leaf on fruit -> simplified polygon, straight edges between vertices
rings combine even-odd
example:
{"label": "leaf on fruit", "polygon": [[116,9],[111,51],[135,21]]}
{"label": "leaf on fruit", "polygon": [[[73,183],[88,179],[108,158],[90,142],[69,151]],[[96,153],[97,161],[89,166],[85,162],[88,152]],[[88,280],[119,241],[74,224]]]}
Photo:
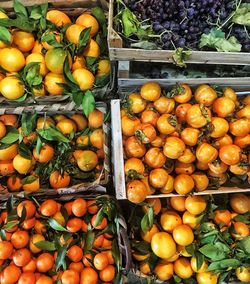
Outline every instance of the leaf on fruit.
{"label": "leaf on fruit", "polygon": [[37,180],[38,177],[34,176],[35,175],[32,175],[28,176],[22,179],[21,181],[22,185],[29,184],[30,184],[36,180]]}
{"label": "leaf on fruit", "polygon": [[18,152],[20,155],[22,157],[26,159],[31,160],[32,158],[32,154],[30,150],[24,143],[20,143],[18,148]]}
{"label": "leaf on fruit", "polygon": [[105,86],[109,83],[110,79],[110,74],[105,74],[107,75],[100,76],[96,76],[95,85],[95,87],[100,88],[104,87]]}
{"label": "leaf on fruit", "polygon": [[242,263],[237,259],[222,259],[224,260],[216,261],[212,262],[208,267],[206,271],[222,270],[223,272],[226,268],[227,270],[232,269],[237,267]]}
{"label": "leaf on fruit", "polygon": [[58,271],[62,266],[63,270],[66,270],[67,266],[66,265],[66,257],[67,251],[67,247],[66,245],[61,247],[58,250],[58,252],[57,257],[55,262],[56,266],[56,271]]}
{"label": "leaf on fruit", "polygon": [[221,260],[226,258],[229,254],[231,252],[230,248],[226,245],[220,242],[216,242],[215,244],[207,244],[200,248],[199,251],[204,255],[209,258],[213,261]]}
{"label": "leaf on fruit", "polygon": [[44,251],[55,251],[56,249],[55,244],[53,242],[45,241],[42,241],[34,243],[35,246]]}
{"label": "leaf on fruit", "polygon": [[60,47],[62,47],[62,44],[58,42],[57,43],[56,36],[52,33],[46,33],[42,35],[41,40],[42,42],[46,42],[47,43],[55,48]]}
{"label": "leaf on fruit", "polygon": [[89,91],[86,91],[83,97],[82,104],[83,111],[86,117],[88,117],[90,113],[94,110],[95,106],[95,100],[92,92],[88,90]]}
{"label": "leaf on fruit", "polygon": [[152,207],[149,207],[147,212],[143,217],[141,221],[141,231],[142,229],[143,233],[145,233],[151,229],[153,225],[154,219],[154,212]]}
{"label": "leaf on fruit", "polygon": [[11,34],[7,28],[5,27],[0,26],[0,40],[6,44],[10,44],[11,42]]}
{"label": "leaf on fruit", "polygon": [[16,0],[14,0],[13,7],[16,14],[16,15],[28,18],[28,14],[26,9],[24,5],[20,2]]}
{"label": "leaf on fruit", "polygon": [[49,127],[49,128],[42,129],[38,129],[36,130],[41,137],[49,141],[67,142],[70,142],[70,140],[61,133],[57,128],[53,127]]}
{"label": "leaf on fruit", "polygon": [[7,134],[0,140],[1,143],[7,144],[11,144],[19,140],[19,134],[18,130],[14,127],[10,127],[9,125],[8,130]]}
{"label": "leaf on fruit", "polygon": [[52,228],[57,231],[66,232],[68,232],[66,228],[65,228],[54,219],[53,218],[49,218],[47,222],[48,222],[48,225]]}
{"label": "leaf on fruit", "polygon": [[21,119],[21,127],[22,133],[25,137],[26,136],[30,134],[31,134],[34,129],[36,125],[37,114],[36,113],[32,114],[28,113],[23,113]]}
{"label": "leaf on fruit", "polygon": [[90,36],[90,34],[91,28],[87,28],[83,30],[80,34],[79,39],[79,43],[77,47],[77,51],[76,49],[77,54],[82,53],[83,51],[86,47],[89,42]]}
{"label": "leaf on fruit", "polygon": [[93,244],[95,237],[95,235],[93,231],[92,230],[91,224],[88,224],[88,229],[85,240],[84,249],[84,254],[85,254],[90,251],[92,250]]}

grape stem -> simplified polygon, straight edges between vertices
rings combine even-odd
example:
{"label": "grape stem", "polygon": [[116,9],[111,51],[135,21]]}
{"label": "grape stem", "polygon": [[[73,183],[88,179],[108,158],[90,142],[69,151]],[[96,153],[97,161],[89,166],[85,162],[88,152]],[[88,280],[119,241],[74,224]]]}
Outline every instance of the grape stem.
{"label": "grape stem", "polygon": [[241,4],[242,0],[239,0],[238,4],[236,4],[236,8],[234,12],[231,13],[231,14],[225,21],[220,27],[219,25],[219,29],[222,29],[232,18],[236,13],[238,10]]}

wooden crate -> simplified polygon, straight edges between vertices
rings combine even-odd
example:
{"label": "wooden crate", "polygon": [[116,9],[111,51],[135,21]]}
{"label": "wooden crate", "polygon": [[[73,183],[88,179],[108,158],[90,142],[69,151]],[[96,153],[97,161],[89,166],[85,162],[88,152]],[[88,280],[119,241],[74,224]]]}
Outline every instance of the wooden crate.
{"label": "wooden crate", "polygon": [[[91,189],[95,189],[100,192],[106,192],[106,189],[102,186],[108,184],[110,175],[110,148],[109,144],[110,136],[110,127],[108,122],[103,123],[104,143],[104,154],[103,169],[101,173],[99,178],[92,182],[84,182],[65,188],[61,188],[57,190],[51,189],[40,189],[38,193],[55,194],[55,192],[62,194],[74,193],[87,191]],[[24,112],[32,112],[36,111],[38,114],[45,114],[54,115],[59,113],[63,114],[67,114],[82,113],[80,109],[75,109],[75,104],[73,102],[66,104],[62,104],[44,105],[22,106],[14,108],[2,107],[0,109],[0,115],[5,114],[13,114],[20,115]],[[12,192],[8,192],[8,190],[4,185],[0,192],[0,198],[6,198],[11,195],[24,196],[28,194],[22,191],[14,193]],[[101,111],[104,115],[104,116],[108,114],[107,105],[104,103],[97,103],[96,108]]]}
{"label": "wooden crate", "polygon": [[[125,178],[124,167],[124,157],[122,136],[120,111],[121,105],[121,100],[111,100],[111,120],[112,142],[112,162],[114,170],[114,182],[116,193],[116,199],[127,199]],[[204,191],[200,192],[194,192],[194,195],[202,195],[219,194],[241,192],[250,192],[250,186],[246,188],[222,186],[218,189],[208,189]],[[126,85],[121,88],[121,97],[123,97],[127,94],[137,91],[139,86],[142,84],[141,80],[137,80],[134,83],[134,80],[129,80]],[[220,84],[220,86],[230,86],[234,88],[239,96],[241,95],[250,94],[250,84],[242,85],[228,84],[231,82],[225,82]],[[163,198],[167,197],[178,196],[179,195],[175,193],[165,194],[161,194],[148,195],[147,198]],[[167,81],[161,83],[162,88],[171,87],[175,85],[176,81],[171,83]],[[192,83],[188,82],[192,87],[201,83],[194,80],[193,79]],[[180,83],[186,83],[185,80]]]}
{"label": "wooden crate", "polygon": [[[109,52],[111,60],[125,61],[139,61],[160,62],[164,62],[169,63],[173,62],[172,56],[174,51],[172,50],[147,50],[132,48],[124,48],[122,37],[118,33],[115,29],[113,24],[114,12],[114,6],[115,0],[110,0],[109,9],[109,17],[108,36]],[[225,64],[246,65],[250,65],[250,53],[242,52],[227,52],[205,51],[193,51],[190,57],[186,62],[189,63],[216,64]]]}

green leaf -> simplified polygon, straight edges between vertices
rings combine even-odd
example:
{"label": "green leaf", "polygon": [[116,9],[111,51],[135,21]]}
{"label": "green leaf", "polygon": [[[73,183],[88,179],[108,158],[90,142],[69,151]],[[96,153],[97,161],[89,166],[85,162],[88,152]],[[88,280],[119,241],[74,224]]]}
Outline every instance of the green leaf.
{"label": "green leaf", "polygon": [[97,57],[86,57],[86,63],[88,68],[89,68],[96,63]]}
{"label": "green leaf", "polygon": [[132,43],[130,46],[134,48],[137,48],[149,50],[155,50],[157,49],[157,45],[153,42],[152,42],[145,40],[141,40],[143,41],[139,41],[135,43]]}
{"label": "green leaf", "polygon": [[80,107],[78,106],[81,106],[83,98],[83,94],[84,95],[82,91],[76,91],[72,90],[72,99],[76,105],[76,106]]}
{"label": "green leaf", "polygon": [[33,22],[32,24],[28,18],[24,18],[24,16],[20,16],[15,19],[0,19],[0,26],[7,27],[5,28],[15,27],[24,31],[28,32],[32,32],[36,30],[36,26]]}
{"label": "green leaf", "polygon": [[30,160],[32,159],[32,154],[30,150],[24,143],[20,143],[18,149],[18,153],[24,158]]}
{"label": "green leaf", "polygon": [[61,247],[58,250],[58,254],[55,262],[56,266],[56,271],[58,271],[62,266],[63,270],[66,270],[67,266],[66,265],[66,257],[67,251],[67,247],[66,245]]}
{"label": "green leaf", "polygon": [[80,38],[78,47],[77,48],[77,52],[78,54],[83,52],[84,49],[87,45],[89,41],[90,37],[90,35],[91,27],[89,28],[87,28],[83,30],[80,34],[79,38]]}
{"label": "green leaf", "polygon": [[233,218],[233,220],[243,222],[246,224],[250,224],[250,213],[244,213],[246,214],[237,215],[237,216]]}
{"label": "green leaf", "polygon": [[53,127],[48,127],[50,128],[42,129],[38,129],[36,130],[39,135],[43,138],[49,141],[67,142],[70,142],[70,140],[63,135],[57,128]]}
{"label": "green leaf", "polygon": [[201,252],[196,251],[194,255],[195,255],[196,261],[197,270],[199,270],[201,267],[205,259],[203,254],[199,253]]}
{"label": "green leaf", "polygon": [[16,100],[13,101],[17,102],[24,102],[25,101],[27,97],[27,93],[23,95],[23,96]]}
{"label": "green leaf", "polygon": [[7,144],[11,144],[19,140],[19,134],[18,130],[14,127],[8,127],[8,129],[10,129],[7,133],[0,141],[2,143]]}
{"label": "green leaf", "polygon": [[224,260],[216,261],[212,262],[208,267],[206,271],[211,271],[220,270],[224,271],[226,268],[227,270],[232,269],[237,267],[242,263],[237,259],[222,259]]}
{"label": "green leaf", "polygon": [[7,28],[0,26],[0,40],[4,42],[4,43],[9,45],[10,43],[11,45],[11,34]]}
{"label": "green leaf", "polygon": [[56,37],[53,33],[46,33],[42,35],[41,41],[43,42],[47,42],[47,43],[55,48],[62,47],[62,44],[57,42]]}
{"label": "green leaf", "polygon": [[153,208],[151,207],[149,207],[147,212],[143,217],[141,221],[141,231],[142,229],[143,233],[145,233],[151,229],[153,225],[154,219],[154,215]]}
{"label": "green leaf", "polygon": [[124,33],[125,37],[129,37],[134,34],[136,34],[139,27],[139,22],[137,19],[137,18],[134,13],[127,8],[126,8],[122,10],[121,18],[123,30],[123,35]]}
{"label": "green leaf", "polygon": [[93,231],[92,230],[91,224],[88,225],[88,230],[86,235],[84,247],[84,254],[86,254],[88,252],[92,251],[93,244],[95,237],[95,235]]}
{"label": "green leaf", "polygon": [[54,219],[53,218],[49,218],[47,221],[49,226],[55,230],[58,231],[64,232],[68,232],[66,228],[65,228]]}
{"label": "green leaf", "polygon": [[9,214],[13,211],[14,207],[14,197],[12,194],[8,199],[6,205],[6,209],[9,217]]}
{"label": "green leaf", "polygon": [[227,272],[220,273],[219,276],[218,284],[227,283],[230,281],[223,281],[228,278],[230,278],[228,276],[230,275],[230,271],[225,271]]}
{"label": "green leaf", "polygon": [[214,28],[212,29],[211,29],[209,34],[202,34],[199,45],[200,49],[206,46],[216,50],[220,52],[237,52],[241,51],[242,46],[237,40],[234,36],[232,36],[227,39],[226,40],[225,33],[220,30],[221,29]]}
{"label": "green leaf", "polygon": [[247,254],[248,254],[249,257],[250,253],[250,236],[244,238],[238,242],[236,247],[242,250]]}
{"label": "green leaf", "polygon": [[10,221],[5,224],[4,225],[2,228],[3,230],[7,231],[13,228],[19,224],[19,221],[17,220],[13,220],[15,221]]}
{"label": "green leaf", "polygon": [[36,125],[37,114],[35,112],[34,114],[28,113],[23,113],[21,119],[21,125],[22,133],[26,136],[32,133]]}
{"label": "green leaf", "polygon": [[181,283],[182,279],[178,276],[177,275],[173,275],[173,280],[174,278],[175,283]]}
{"label": "green leaf", "polygon": [[36,148],[36,154],[39,155],[42,147],[42,141],[40,137],[38,135],[36,146],[35,150]]}
{"label": "green leaf", "polygon": [[34,243],[35,246],[44,251],[55,251],[56,249],[55,244],[53,242],[45,241],[42,241]]}
{"label": "green leaf", "polygon": [[99,224],[100,226],[100,224],[102,221],[104,217],[103,208],[101,208],[98,212],[94,223],[93,226],[95,229]]}
{"label": "green leaf", "polygon": [[20,2],[16,0],[14,0],[14,2],[13,6],[14,10],[17,15],[22,16],[28,18],[28,14],[26,9],[24,5]]}
{"label": "green leaf", "polygon": [[119,248],[117,242],[117,241],[115,238],[112,242],[112,247],[111,252],[112,250],[112,255],[114,259],[117,266],[118,268],[120,265],[120,253]]}
{"label": "green leaf", "polygon": [[0,230],[0,237],[2,241],[6,241],[7,239],[5,230],[1,229]]}
{"label": "green leaf", "polygon": [[200,248],[199,251],[204,255],[209,258],[213,261],[221,260],[226,258],[229,254],[231,251],[229,247],[224,244],[220,242],[218,242],[214,244],[207,244]]}
{"label": "green leaf", "polygon": [[87,90],[89,91],[86,91],[83,97],[82,104],[83,111],[86,117],[88,117],[89,114],[94,110],[95,106],[95,100],[93,95],[91,91]]}
{"label": "green leaf", "polygon": [[25,81],[30,87],[34,86],[38,86],[42,84],[43,78],[41,74],[40,73],[40,63],[36,62],[31,62],[36,64],[28,69],[25,79]]}
{"label": "green leaf", "polygon": [[64,72],[64,75],[67,80],[72,83],[76,86],[77,86],[77,84],[74,78],[73,77],[73,76],[70,69],[69,60],[68,55],[65,59],[63,68]]}
{"label": "green leaf", "polygon": [[185,50],[182,48],[176,48],[172,56],[175,66],[176,65],[183,68],[183,67],[185,68],[187,66],[185,62],[187,60],[188,60],[191,54],[191,50]]}
{"label": "green leaf", "polygon": [[100,7],[96,7],[91,10],[91,14],[96,18],[102,30],[103,36],[106,37],[107,35],[107,21],[105,15],[103,11]]}
{"label": "green leaf", "polygon": [[33,175],[31,175],[26,177],[21,180],[22,185],[29,184],[30,184],[39,178]]}
{"label": "green leaf", "polygon": [[95,85],[95,87],[100,88],[104,87],[105,86],[109,83],[110,79],[110,74],[105,74],[107,75],[100,76],[96,76]]}
{"label": "green leaf", "polygon": [[235,12],[231,20],[232,22],[237,24],[246,26],[250,26],[250,3],[243,3],[245,4],[241,4],[237,10]]}

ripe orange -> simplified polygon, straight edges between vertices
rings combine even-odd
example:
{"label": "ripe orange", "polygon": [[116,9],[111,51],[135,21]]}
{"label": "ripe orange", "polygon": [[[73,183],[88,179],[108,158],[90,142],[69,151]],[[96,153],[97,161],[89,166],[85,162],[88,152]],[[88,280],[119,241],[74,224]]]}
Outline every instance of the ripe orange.
{"label": "ripe orange", "polygon": [[72,213],[77,217],[81,217],[85,215],[87,211],[87,202],[82,198],[78,198],[75,200],[74,201],[72,205]]}
{"label": "ripe orange", "polygon": [[17,231],[12,234],[11,239],[11,243],[13,244],[14,248],[18,249],[23,248],[28,244],[29,240],[29,234],[25,231],[19,230],[21,231]]}
{"label": "ripe orange", "polygon": [[198,226],[199,222],[199,220],[197,216],[192,214],[188,211],[185,211],[182,217],[183,224],[185,224],[189,226],[190,228],[194,229]]}
{"label": "ripe orange", "polygon": [[102,270],[101,270],[99,275],[101,280],[104,282],[112,282],[114,280],[115,276],[115,267],[113,265],[109,265],[106,267]]}
{"label": "ripe orange", "polygon": [[229,226],[231,221],[231,213],[227,210],[215,210],[214,222],[218,225],[227,226]]}
{"label": "ripe orange", "polygon": [[189,259],[182,257],[181,257],[175,261],[174,264],[174,271],[176,275],[183,279],[187,279],[191,277],[193,273]]}
{"label": "ripe orange", "polygon": [[96,225],[96,221],[97,215],[94,215],[91,219],[91,225],[96,229],[100,230],[104,229],[107,225],[108,224],[107,219],[108,218],[104,217],[102,218],[100,223]]}
{"label": "ripe orange", "polygon": [[157,226],[155,225],[157,224],[153,224],[153,226],[146,232],[145,233],[141,231],[141,236],[143,240],[149,243],[151,242],[152,238],[155,234],[159,232],[159,230]]}
{"label": "ripe orange", "polygon": [[44,83],[46,91],[50,94],[48,95],[62,95],[63,93],[63,89],[59,84],[65,83],[65,79],[63,75],[62,74],[58,74],[50,72],[45,77]]}
{"label": "ripe orange", "polygon": [[180,225],[174,228],[173,233],[173,237],[176,243],[182,246],[187,246],[191,244],[194,240],[194,235],[192,230],[188,225],[182,224],[184,225]]}
{"label": "ripe orange", "polygon": [[151,269],[148,262],[141,262],[139,266],[139,269],[141,273],[145,275],[149,275],[151,273]]}
{"label": "ripe orange", "polygon": [[29,200],[25,200],[18,204],[17,209],[17,214],[21,219],[21,217],[23,213],[23,209],[25,208],[26,214],[26,218],[25,218],[26,220],[31,218],[35,215],[36,211],[36,208],[33,202]]}
{"label": "ripe orange", "polygon": [[73,233],[78,232],[80,229],[81,231],[82,225],[82,220],[79,218],[72,218],[70,219],[69,219],[66,226],[67,230]]}
{"label": "ripe orange", "polygon": [[27,32],[19,30],[15,30],[13,33],[13,43],[19,50],[23,52],[27,52],[34,48],[35,43],[35,39],[32,33]]}
{"label": "ripe orange", "polygon": [[91,39],[89,43],[85,49],[83,53],[84,56],[87,57],[99,57],[100,55],[100,48],[98,44],[95,40]]}
{"label": "ripe orange", "polygon": [[184,212],[186,210],[185,207],[185,203],[186,197],[182,196],[178,196],[174,197],[170,197],[170,203],[171,207],[177,211],[182,212]]}
{"label": "ripe orange", "polygon": [[204,197],[198,196],[188,196],[185,201],[185,207],[188,212],[194,215],[198,215],[202,213],[206,208],[207,204],[206,199],[205,201]]}
{"label": "ripe orange", "polygon": [[6,127],[2,121],[0,121],[0,139],[2,139],[6,134]]}
{"label": "ripe orange", "polygon": [[172,233],[174,229],[178,226],[182,224],[182,220],[180,216],[176,212],[171,210],[168,210],[161,214],[160,222],[162,227],[166,232]]}
{"label": "ripe orange", "polygon": [[9,258],[12,254],[13,250],[13,246],[11,242],[7,241],[0,241],[0,259],[4,259],[4,260]]}
{"label": "ripe orange", "polygon": [[99,61],[98,64],[97,68],[97,72],[96,76],[104,76],[110,73],[110,69],[111,69],[110,65],[110,61],[106,59],[103,59]]}
{"label": "ripe orange", "polygon": [[20,50],[16,48],[12,47],[7,47],[0,50],[0,66],[4,69],[9,72],[17,72],[21,70],[25,65],[25,60],[24,56]]}
{"label": "ripe orange", "polygon": [[51,127],[52,125],[56,125],[55,124],[54,120],[50,117],[40,117],[37,119],[37,123],[36,128],[39,129],[46,128],[44,129]]}
{"label": "ripe orange", "polygon": [[[176,245],[171,235],[165,232],[159,232],[155,234],[154,234],[151,241],[151,248],[155,255],[161,258],[169,258],[173,256],[176,252]],[[166,251],[166,247],[168,248]]]}
{"label": "ripe orange", "polygon": [[72,215],[72,209],[73,201],[69,202],[68,202],[64,204],[64,208],[65,208],[69,216]]}
{"label": "ripe orange", "polygon": [[65,226],[65,219],[60,211],[58,211],[53,215],[53,219],[57,221],[60,225]]}
{"label": "ripe orange", "polygon": [[44,144],[41,149],[39,153],[39,155],[36,150],[37,149],[33,149],[33,155],[36,160],[41,163],[46,163],[50,161],[53,158],[54,154],[54,148],[48,144]]}
{"label": "ripe orange", "polygon": [[82,56],[75,56],[74,59],[74,61],[72,65],[72,71],[73,71],[77,70],[75,69],[86,68],[86,61],[84,57]]}
{"label": "ripe orange", "polygon": [[53,268],[54,263],[54,259],[52,255],[48,253],[43,253],[39,255],[37,259],[37,271],[43,273],[47,272],[48,271]]}
{"label": "ripe orange", "polygon": [[233,228],[231,235],[232,233],[232,235],[235,239],[239,240],[243,238],[248,237],[250,235],[250,231],[249,227],[244,223],[239,221],[238,222],[234,222],[232,226],[232,230]]}
{"label": "ripe orange", "polygon": [[35,272],[36,270],[36,261],[35,259],[31,259],[29,263],[22,267],[23,272]]}
{"label": "ripe orange", "polygon": [[[155,215],[158,215],[160,213],[161,209],[161,202],[159,198],[150,198],[152,199],[147,199],[146,201],[151,208],[152,206]],[[149,207],[145,205],[146,206],[142,206],[144,207],[142,208],[145,213],[147,212]]]}
{"label": "ripe orange", "polygon": [[197,267],[197,261],[196,257],[193,256],[191,259],[191,262],[190,262],[192,270],[197,273],[205,272],[208,266],[207,262],[205,260],[202,264],[198,270]]}
{"label": "ripe orange", "polygon": [[54,283],[51,277],[44,275],[42,275],[37,279],[36,284],[52,284]]}
{"label": "ripe orange", "polygon": [[91,267],[87,267],[83,269],[80,276],[80,284],[97,284],[98,282],[98,275],[96,271],[92,268]]}
{"label": "ripe orange", "polygon": [[196,275],[196,279],[198,284],[217,284],[218,279],[218,275],[214,274],[212,273],[214,272],[200,272],[202,273],[197,273]]}
{"label": "ripe orange", "polygon": [[45,237],[43,235],[39,234],[35,234],[30,238],[29,247],[30,251],[35,254],[41,252],[42,250],[36,246],[36,243],[43,241],[45,241]]}
{"label": "ripe orange", "polygon": [[36,39],[34,46],[32,50],[32,53],[36,53],[41,54],[42,53],[43,45],[37,40]]}
{"label": "ripe orange", "polygon": [[67,24],[71,23],[71,21],[69,17],[63,12],[55,9],[48,11],[46,15],[46,19],[51,22],[58,27],[60,27]]}
{"label": "ripe orange", "polygon": [[61,280],[62,284],[74,284],[79,283],[80,279],[79,274],[77,271],[73,270],[66,270],[62,273]]}
{"label": "ripe orange", "polygon": [[97,253],[94,258],[93,263],[96,269],[98,270],[102,270],[108,266],[109,264],[109,260],[106,254],[102,252],[98,253]]}
{"label": "ripe orange", "polygon": [[14,114],[5,114],[0,116],[0,121],[2,121],[6,126],[9,125],[15,127],[17,127],[18,123],[18,116]]}
{"label": "ripe orange", "polygon": [[85,130],[83,129],[87,128],[88,124],[88,122],[86,118],[86,117],[81,114],[75,114],[73,115],[69,118],[75,122],[77,126],[77,130],[80,131]]}
{"label": "ripe orange", "polygon": [[76,132],[77,131],[77,127],[74,121],[70,119],[66,118],[67,119],[63,119],[58,122],[56,126],[64,135],[68,135],[72,133],[72,132]]}
{"label": "ripe orange", "polygon": [[50,176],[49,181],[52,188],[57,189],[67,187],[70,183],[71,179],[69,175],[66,171],[65,171],[62,176],[58,171],[55,171],[50,174]]}
{"label": "ripe orange", "polygon": [[93,260],[93,258],[92,254],[88,253],[84,255],[83,258],[83,263],[85,267],[91,267],[91,262],[88,260]]}
{"label": "ripe orange", "polygon": [[76,24],[80,25],[86,28],[87,28],[91,27],[90,36],[92,37],[97,33],[99,29],[99,25],[97,20],[93,16],[88,13],[82,13],[76,20]]}
{"label": "ripe orange", "polygon": [[236,275],[238,279],[242,282],[244,282],[249,283],[250,281],[250,269],[247,267],[238,267],[236,270]]}
{"label": "ripe orange", "polygon": [[84,68],[81,68],[74,70],[72,75],[78,85],[82,91],[85,91],[90,89],[94,86],[95,78],[93,74],[88,70]]}
{"label": "ripe orange", "polygon": [[98,248],[102,247],[102,245],[104,241],[104,235],[103,234],[98,236],[97,236],[94,241],[93,246],[94,248]]}
{"label": "ripe orange", "polygon": [[230,205],[233,210],[234,211],[239,214],[244,214],[250,211],[250,201],[248,197],[245,195],[240,193],[238,194],[234,194],[230,196]]}
{"label": "ripe orange", "polygon": [[34,273],[32,272],[23,272],[20,277],[17,284],[35,284],[36,282],[36,278]]}
{"label": "ripe orange", "polygon": [[99,208],[98,207],[96,204],[96,201],[94,200],[91,200],[87,201],[87,209],[88,213],[92,214],[96,214],[97,213]]}
{"label": "ripe orange", "polygon": [[83,256],[83,252],[81,248],[82,247],[76,246],[78,245],[74,245],[68,249],[67,255],[70,260],[74,262],[78,262],[82,260]]}
{"label": "ripe orange", "polygon": [[22,187],[22,185],[20,177],[13,175],[11,176],[7,179],[7,186],[10,192],[11,191],[19,191]]}
{"label": "ripe orange", "polygon": [[94,110],[89,114],[88,119],[88,127],[91,128],[98,128],[102,127],[104,120],[104,115],[100,110],[96,109]]}
{"label": "ripe orange", "polygon": [[91,144],[98,149],[102,149],[104,144],[104,134],[102,129],[95,129],[90,135],[89,137],[90,139]]}
{"label": "ripe orange", "polygon": [[127,197],[130,202],[135,203],[139,203],[143,202],[146,198],[148,193],[147,190],[147,189],[144,183],[138,180],[132,180],[134,181],[130,181],[127,185]]}
{"label": "ripe orange", "polygon": [[141,88],[140,93],[142,97],[143,98],[148,101],[155,101],[160,98],[161,92],[161,88],[159,84],[155,82],[147,82],[149,83],[145,83]]}
{"label": "ripe orange", "polygon": [[27,174],[32,169],[33,163],[32,159],[27,159],[23,157],[19,154],[18,154],[14,157],[13,162],[13,166],[16,171],[20,174]]}
{"label": "ripe orange", "polygon": [[0,81],[0,93],[6,98],[10,100],[16,100],[23,96],[25,92],[25,89],[23,84],[21,80],[13,76],[9,76]]}
{"label": "ripe orange", "polygon": [[31,255],[30,251],[26,248],[23,248],[16,250],[13,255],[13,260],[14,264],[20,267],[27,265],[30,261],[31,259]]}
{"label": "ripe orange", "polygon": [[20,268],[13,264],[9,264],[3,271],[1,279],[2,278],[3,278],[5,282],[2,284],[13,284],[17,282],[21,275],[21,271]]}
{"label": "ripe orange", "polygon": [[64,49],[60,48],[55,48],[48,50],[45,55],[45,62],[47,67],[52,73],[59,74],[63,74],[63,70],[64,62],[67,56],[68,56],[69,62],[71,62],[71,59],[69,55]]}
{"label": "ripe orange", "polygon": [[40,211],[42,215],[49,217],[49,216],[53,216],[58,210],[58,206],[57,202],[52,199],[48,199],[44,201],[41,205],[39,209],[39,211]]}
{"label": "ripe orange", "polygon": [[38,62],[40,67],[40,74],[43,76],[45,76],[48,72],[47,66],[46,65],[44,56],[40,53],[33,53],[35,52],[32,53],[26,57],[26,65],[27,65],[32,62]]}
{"label": "ripe orange", "polygon": [[79,273],[83,270],[84,266],[82,262],[71,262],[68,268],[71,270],[73,270]]}
{"label": "ripe orange", "polygon": [[174,267],[172,263],[162,263],[164,264],[158,263],[160,264],[157,264],[154,270],[155,273],[158,278],[162,281],[166,281],[172,278],[172,277],[174,273]]}
{"label": "ripe orange", "polygon": [[69,42],[74,44],[77,45],[79,44],[80,36],[81,32],[86,28],[82,26],[76,23],[77,24],[73,24],[68,27],[65,34],[67,39]]}
{"label": "ripe orange", "polygon": [[15,170],[14,169],[12,160],[1,161],[0,159],[0,175],[4,176],[9,175],[13,173],[14,173]]}
{"label": "ripe orange", "polygon": [[38,176],[31,175],[33,176],[31,177],[35,177],[35,180],[30,183],[23,184],[23,190],[26,192],[35,192],[39,190],[40,188],[40,180]]}
{"label": "ripe orange", "polygon": [[144,164],[143,163],[140,159],[132,157],[132,158],[127,159],[124,164],[124,171],[127,176],[130,172],[131,171],[136,171],[137,174],[139,174],[143,175],[145,170]]}
{"label": "ripe orange", "polygon": [[174,181],[174,188],[177,193],[180,194],[184,195],[189,193],[193,190],[194,186],[194,181],[192,177],[186,174],[180,174],[178,175],[177,175]]}
{"label": "ripe orange", "polygon": [[25,220],[22,224],[22,228],[26,230],[30,230],[31,229],[35,226],[36,220],[35,216],[34,218],[29,219]]}
{"label": "ripe orange", "polygon": [[97,154],[93,151],[89,150],[76,150],[73,155],[77,161],[77,164],[80,169],[85,172],[88,172],[92,170],[97,166],[98,162],[98,158]]}

